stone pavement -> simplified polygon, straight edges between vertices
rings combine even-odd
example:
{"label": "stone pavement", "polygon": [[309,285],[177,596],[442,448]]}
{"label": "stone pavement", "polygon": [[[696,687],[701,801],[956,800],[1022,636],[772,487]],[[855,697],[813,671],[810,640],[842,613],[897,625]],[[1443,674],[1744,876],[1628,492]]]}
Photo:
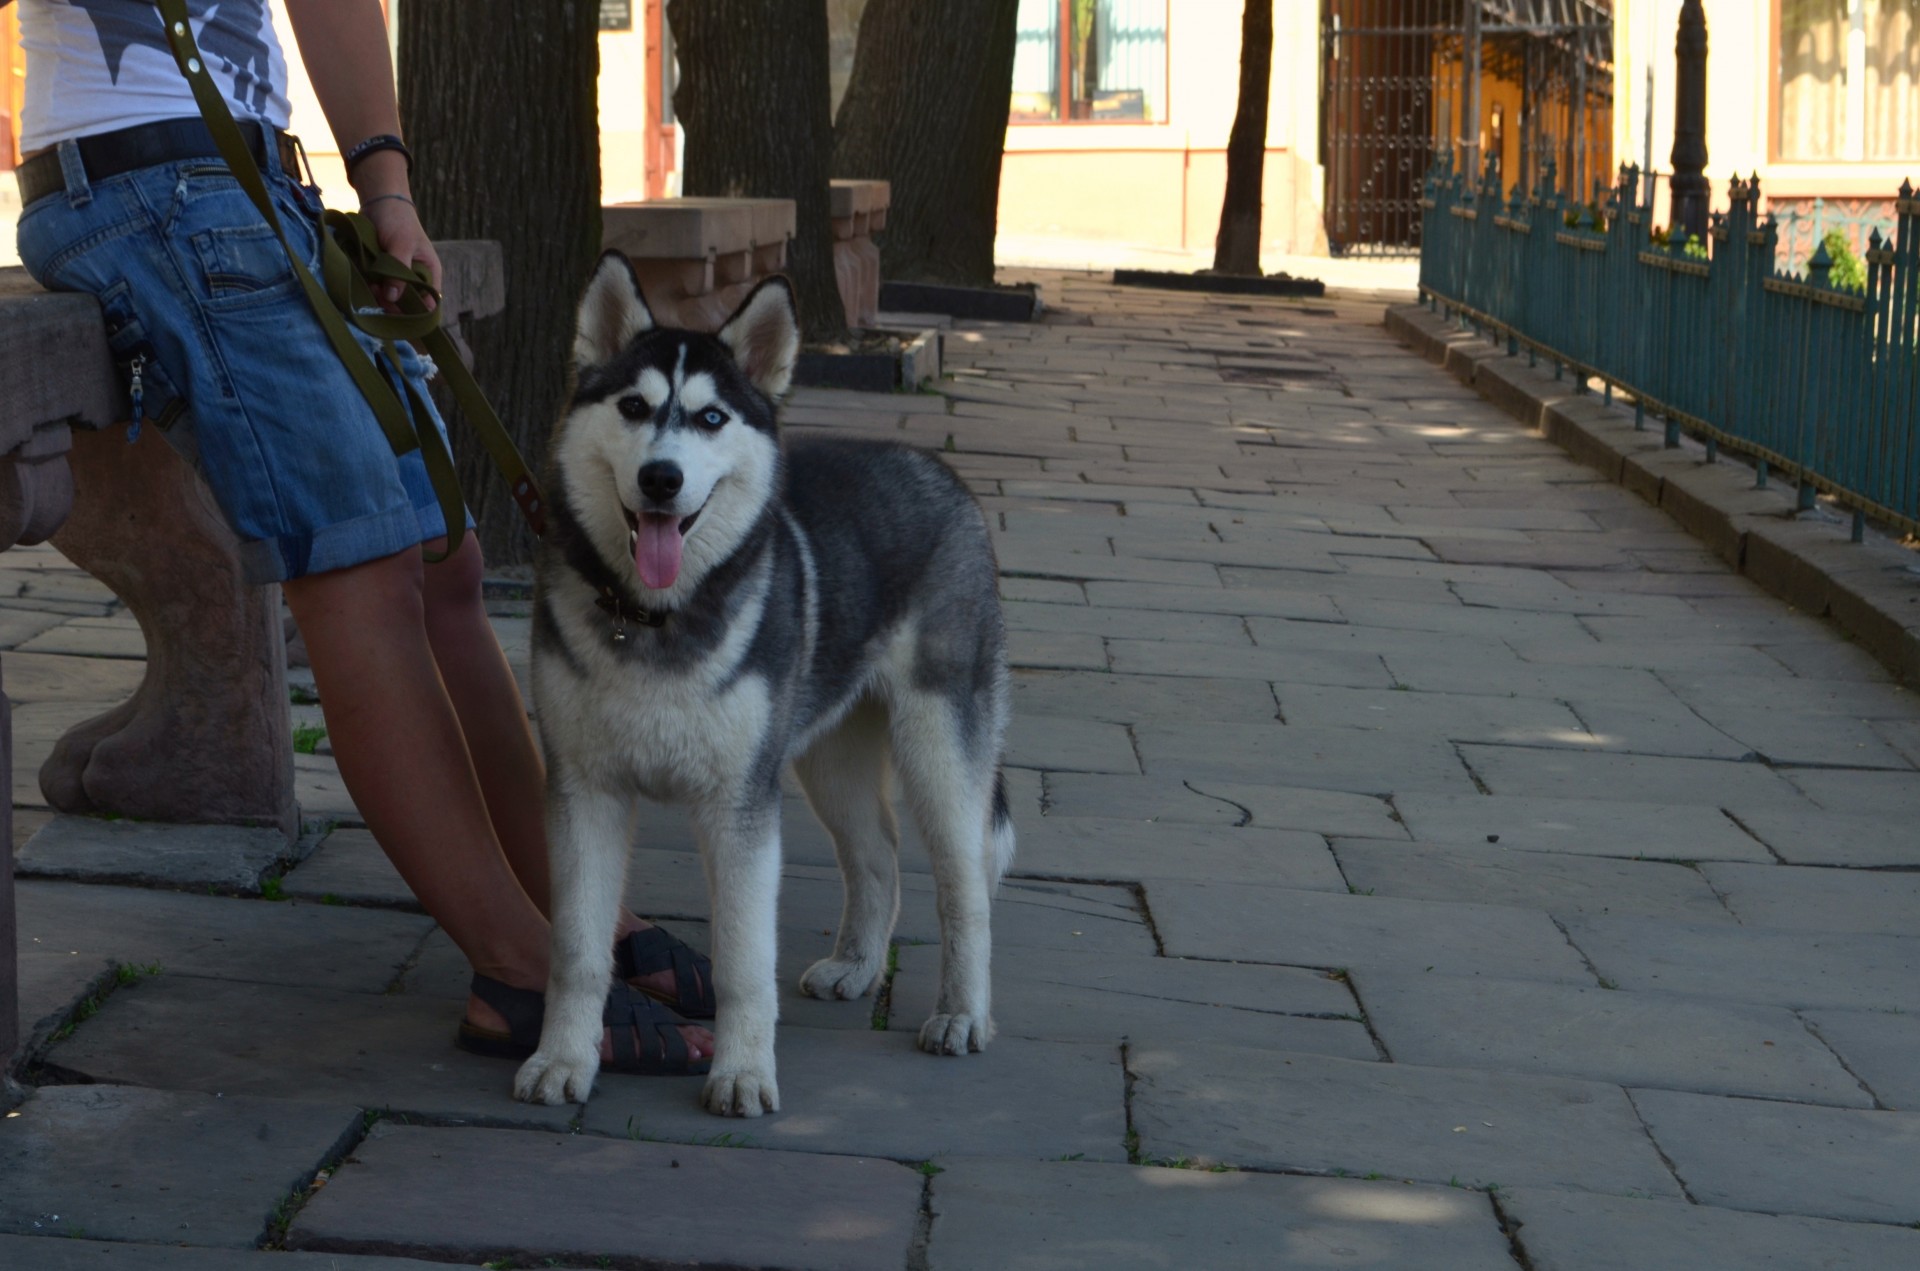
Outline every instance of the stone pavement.
{"label": "stone pavement", "polygon": [[[829,843],[794,800],[783,908],[782,1114],[724,1123],[695,1109],[696,1081],[606,1077],[585,1108],[528,1108],[507,1097],[512,1068],[452,1048],[466,970],[360,829],[322,741],[299,762],[310,833],[295,846],[247,834],[57,821],[46,829],[33,774],[55,735],[138,680],[141,640],[107,594],[46,550],[0,560],[0,664],[15,705],[23,990],[36,1029],[27,1100],[0,1122],[0,1266],[379,1270],[428,1264],[829,1268],[1338,1267],[1401,1271],[1638,1271],[1920,1266],[1920,832],[1920,702],[1825,625],[1764,596],[1631,494],[1604,482],[1384,336],[1376,301],[1281,302],[1122,292],[1080,276],[1044,275],[1047,323],[955,328],[940,395],[797,394],[789,423],[899,438],[940,450],[977,488],[996,527],[1016,672],[1009,763],[1021,852],[995,908],[998,1041],[981,1057],[934,1060],[911,1046],[934,992],[937,932],[924,853],[909,840],[897,969],[879,1002],[809,1003],[791,982],[827,946],[840,903]],[[701,874],[679,817],[644,809],[630,889],[635,907],[705,941]],[[503,589],[497,619],[516,666],[525,664],[525,604]]]}

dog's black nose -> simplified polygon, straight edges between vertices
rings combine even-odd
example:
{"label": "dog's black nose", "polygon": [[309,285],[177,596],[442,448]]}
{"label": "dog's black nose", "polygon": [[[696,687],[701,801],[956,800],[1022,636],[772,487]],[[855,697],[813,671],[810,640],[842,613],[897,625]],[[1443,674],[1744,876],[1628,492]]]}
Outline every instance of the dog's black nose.
{"label": "dog's black nose", "polygon": [[638,479],[641,492],[649,500],[663,503],[672,500],[682,488],[684,480],[683,473],[677,464],[670,461],[652,461],[642,466],[639,472]]}

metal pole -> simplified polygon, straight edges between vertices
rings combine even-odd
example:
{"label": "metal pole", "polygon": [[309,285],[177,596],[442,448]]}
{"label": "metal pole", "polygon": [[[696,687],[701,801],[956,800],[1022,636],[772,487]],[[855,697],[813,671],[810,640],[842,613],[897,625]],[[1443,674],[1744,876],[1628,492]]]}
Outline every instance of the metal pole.
{"label": "metal pole", "polygon": [[1701,0],[1684,0],[1679,17],[1676,45],[1677,70],[1675,137],[1671,158],[1673,170],[1671,185],[1673,227],[1705,240],[1711,187],[1703,173],[1708,159],[1705,130],[1706,118],[1707,27]]}
{"label": "metal pole", "polygon": [[1482,63],[1481,0],[1469,0],[1468,6],[1465,56],[1463,60],[1463,89],[1461,123],[1461,138],[1463,169],[1470,183],[1477,183],[1481,175],[1479,138],[1481,117],[1480,84]]}

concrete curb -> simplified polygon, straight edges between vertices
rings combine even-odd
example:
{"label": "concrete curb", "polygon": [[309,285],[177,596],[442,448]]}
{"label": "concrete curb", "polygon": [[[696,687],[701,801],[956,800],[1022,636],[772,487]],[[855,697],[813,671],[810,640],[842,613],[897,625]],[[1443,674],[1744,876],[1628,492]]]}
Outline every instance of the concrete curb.
{"label": "concrete curb", "polygon": [[1803,612],[1829,619],[1905,684],[1920,687],[1920,556],[1870,531],[1864,544],[1851,544],[1840,526],[1796,519],[1794,497],[1787,491],[1754,488],[1753,470],[1741,462],[1706,463],[1687,450],[1667,450],[1657,427],[1637,432],[1624,408],[1607,406],[1598,395],[1574,393],[1573,384],[1506,352],[1416,304],[1389,307],[1384,315],[1387,332],[1580,461],[1662,509],[1736,571]]}

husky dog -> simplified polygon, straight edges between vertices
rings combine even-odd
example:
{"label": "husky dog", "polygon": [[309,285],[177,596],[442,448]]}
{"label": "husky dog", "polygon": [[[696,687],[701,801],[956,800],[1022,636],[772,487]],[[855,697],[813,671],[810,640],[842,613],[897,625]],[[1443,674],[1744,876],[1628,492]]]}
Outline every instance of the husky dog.
{"label": "husky dog", "polygon": [[779,1108],[774,1058],[776,898],[781,869],[779,781],[788,764],[833,839],[846,893],[834,952],[805,971],[799,987],[813,997],[854,999],[872,989],[884,971],[898,906],[897,832],[887,790],[895,768],[931,856],[943,941],[938,1006],[919,1032],[920,1049],[953,1056],[982,1049],[994,1033],[989,1011],[989,898],[1012,857],[1013,833],[999,768],[1008,704],[1004,630],[988,527],[971,494],[937,458],[905,446],[841,439],[780,440],[775,405],[788,388],[800,344],[794,298],[784,277],[759,284],[716,336],[656,326],[625,257],[605,254],[578,308],[575,395],[552,450],[548,535],[540,551],[532,659],[534,696],[548,767],[548,827],[553,867],[553,951],[544,1032],[514,1084],[517,1098],[544,1103],[586,1100],[595,1079],[632,802],[636,796],[688,804],[711,895],[716,1048],[702,1103],[715,1114],[753,1117]]}

